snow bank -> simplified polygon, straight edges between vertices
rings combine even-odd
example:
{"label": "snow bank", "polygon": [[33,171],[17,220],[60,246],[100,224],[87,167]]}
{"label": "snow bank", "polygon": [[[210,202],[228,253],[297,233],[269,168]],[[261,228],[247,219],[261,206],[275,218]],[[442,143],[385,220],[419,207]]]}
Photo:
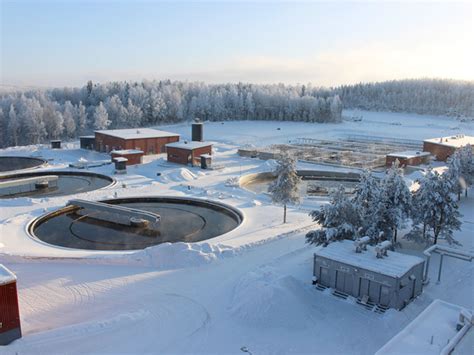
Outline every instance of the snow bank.
{"label": "snow bank", "polygon": [[208,243],[199,244],[179,242],[177,243],[165,243],[152,247],[146,249],[133,255],[134,259],[139,259],[143,260],[144,265],[157,268],[178,268],[196,266],[207,264],[221,257],[231,256],[235,253],[231,248],[219,245],[212,245]]}
{"label": "snow bank", "polygon": [[308,312],[314,299],[308,287],[300,281],[290,275],[285,275],[281,276],[274,268],[266,266],[256,271],[249,272],[242,277],[234,288],[232,303],[230,308],[232,315],[249,326],[263,327],[306,328],[312,321],[311,312]]}
{"label": "snow bank", "polygon": [[197,179],[201,176],[204,175],[202,172],[194,173],[188,169],[186,168],[178,168],[180,169],[175,169],[161,175],[157,180],[158,180],[163,183],[174,182],[191,181]]}

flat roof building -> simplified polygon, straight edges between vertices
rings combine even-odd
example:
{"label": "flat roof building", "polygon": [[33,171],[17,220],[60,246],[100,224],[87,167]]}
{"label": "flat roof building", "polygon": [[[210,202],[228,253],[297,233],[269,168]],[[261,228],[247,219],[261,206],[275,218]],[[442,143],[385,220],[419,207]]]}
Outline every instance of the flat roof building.
{"label": "flat roof building", "polygon": [[169,162],[173,162],[175,163],[182,164],[201,165],[201,155],[212,155],[212,144],[207,142],[192,141],[190,142],[180,142],[170,143],[166,145],[167,158]]}
{"label": "flat roof building", "polygon": [[380,246],[368,246],[361,252],[356,252],[355,241],[344,240],[339,242],[334,242],[327,246],[320,249],[314,253],[313,275],[315,283],[336,290],[340,293],[355,297],[362,305],[380,306],[386,308],[392,308],[401,309],[408,303],[422,292],[422,287],[424,263],[424,259],[414,256],[396,252],[386,251],[386,255],[382,257],[376,253],[380,250]]}
{"label": "flat roof building", "polygon": [[444,137],[434,138],[424,140],[423,145],[423,150],[430,153],[435,156],[437,160],[441,161],[445,161],[458,149],[463,147],[467,145],[471,145],[474,149],[474,136],[468,136],[461,134],[456,135]]}
{"label": "flat roof building", "polygon": [[112,162],[117,158],[124,158],[128,159],[126,165],[130,165],[141,164],[142,162],[143,157],[144,153],[142,150],[129,149],[127,150],[114,150],[110,152]]}
{"label": "flat roof building", "polygon": [[389,167],[397,160],[399,161],[401,167],[418,165],[425,164],[429,163],[429,158],[430,160],[431,153],[427,152],[413,151],[404,151],[402,152],[397,152],[391,153],[386,155],[386,166]]}
{"label": "flat roof building", "polygon": [[132,129],[125,129],[105,130],[95,131],[95,150],[103,152],[109,152],[113,150],[130,150],[128,149],[140,150],[144,152],[144,154],[155,154],[164,153],[166,144],[179,141],[179,134],[159,130],[148,128],[136,128]]}

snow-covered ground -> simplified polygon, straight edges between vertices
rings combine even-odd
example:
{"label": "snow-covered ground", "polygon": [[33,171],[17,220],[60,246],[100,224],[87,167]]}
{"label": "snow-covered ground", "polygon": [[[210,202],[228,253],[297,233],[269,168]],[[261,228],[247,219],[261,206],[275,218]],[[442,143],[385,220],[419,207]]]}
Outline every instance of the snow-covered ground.
{"label": "snow-covered ground", "polygon": [[[115,176],[118,183],[112,187],[80,194],[73,197],[92,199],[132,196],[175,195],[215,199],[239,208],[244,214],[244,224],[227,234],[199,243],[164,244],[137,252],[101,252],[56,248],[31,239],[25,230],[32,218],[65,205],[71,196],[31,199],[26,197],[0,201],[0,262],[16,273],[18,280],[23,338],[0,350],[1,354],[30,353],[145,352],[152,353],[282,353],[374,353],[418,315],[436,298],[473,309],[473,267],[471,263],[445,258],[441,284],[429,283],[421,296],[402,311],[390,310],[383,315],[368,311],[350,301],[338,299],[328,293],[315,290],[311,283],[313,246],[305,245],[304,234],[314,225],[307,213],[327,201],[326,197],[307,199],[300,206],[289,208],[289,223],[282,225],[282,208],[271,204],[269,197],[226,184],[229,178],[272,169],[272,162],[239,157],[236,149],[246,144],[261,145],[286,142],[299,137],[335,139],[358,135],[420,140],[459,133],[474,135],[473,123],[461,123],[448,118],[386,113],[357,112],[365,118],[360,122],[345,121],[340,124],[315,124],[292,122],[217,122],[204,124],[205,139],[215,142],[215,163],[223,169],[203,170],[167,163],[163,156],[146,157],[146,164],[129,168],[127,175]],[[0,155],[33,155],[51,159],[48,169],[63,168],[83,157],[90,161],[107,159],[107,155],[77,149],[77,144],[70,143],[61,151],[39,147],[11,148],[0,151]],[[460,248],[473,252],[474,218],[474,196],[461,200],[463,227],[455,236],[463,244]],[[189,123],[159,128],[182,134],[182,139],[189,139],[191,131]],[[403,252],[420,255],[423,248],[407,243]],[[112,175],[113,166],[107,165],[89,170]],[[436,256],[432,259],[431,278],[436,279],[438,261]]]}

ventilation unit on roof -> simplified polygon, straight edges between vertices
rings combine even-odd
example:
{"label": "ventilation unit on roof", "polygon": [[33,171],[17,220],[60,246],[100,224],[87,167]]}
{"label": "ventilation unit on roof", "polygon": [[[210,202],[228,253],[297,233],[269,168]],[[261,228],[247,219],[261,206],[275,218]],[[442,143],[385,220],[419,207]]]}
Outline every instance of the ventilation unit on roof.
{"label": "ventilation unit on roof", "polygon": [[388,256],[387,252],[390,247],[391,247],[392,243],[389,241],[384,241],[380,243],[375,247],[376,257],[379,258],[383,258],[384,256]]}
{"label": "ventilation unit on roof", "polygon": [[359,238],[354,241],[355,252],[357,253],[361,253],[363,250],[367,250],[367,245],[370,241],[370,237],[366,236],[365,237]]}

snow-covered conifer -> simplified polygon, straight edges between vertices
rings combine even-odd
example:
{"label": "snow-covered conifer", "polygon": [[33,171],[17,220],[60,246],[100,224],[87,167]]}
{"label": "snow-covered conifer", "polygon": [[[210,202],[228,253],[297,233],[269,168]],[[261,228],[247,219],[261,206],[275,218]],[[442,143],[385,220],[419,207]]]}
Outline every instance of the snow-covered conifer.
{"label": "snow-covered conifer", "polygon": [[322,244],[326,245],[332,241],[346,239],[357,239],[360,222],[360,217],[357,208],[345,194],[344,186],[340,186],[333,194],[329,204],[321,206],[320,210],[313,210],[310,214],[314,221],[320,224],[321,228],[316,230],[311,231],[306,234],[306,242],[318,245]]}
{"label": "snow-covered conifer", "polygon": [[430,169],[424,177],[419,182],[419,187],[415,192],[413,198],[414,212],[412,216],[414,228],[407,236],[408,239],[413,239],[428,242],[432,241],[436,245],[439,237],[442,236],[450,243],[456,242],[453,237],[453,232],[460,229],[461,224],[460,215],[453,191],[453,181],[446,175],[442,175]]}
{"label": "snow-covered conifer", "polygon": [[375,207],[378,201],[380,193],[380,184],[378,179],[374,177],[370,171],[364,170],[361,175],[358,184],[356,185],[352,201],[360,216],[360,227],[362,232],[365,233],[370,230],[373,230],[373,219],[372,217],[375,211]]}
{"label": "snow-covered conifer", "polygon": [[286,223],[286,216],[287,204],[294,203],[298,203],[300,200],[299,185],[301,178],[297,175],[296,168],[296,159],[288,154],[283,154],[279,160],[275,172],[276,177],[275,181],[270,184],[268,190],[272,197],[272,201],[276,203],[283,204],[284,208],[284,214],[283,223]]}
{"label": "snow-covered conifer", "polygon": [[381,231],[386,238],[391,240],[396,244],[398,229],[404,226],[406,221],[410,215],[411,209],[411,193],[403,178],[403,170],[399,168],[399,163],[397,160],[385,175],[380,184],[380,191],[372,213],[372,225],[368,233],[373,238],[377,238]]}

